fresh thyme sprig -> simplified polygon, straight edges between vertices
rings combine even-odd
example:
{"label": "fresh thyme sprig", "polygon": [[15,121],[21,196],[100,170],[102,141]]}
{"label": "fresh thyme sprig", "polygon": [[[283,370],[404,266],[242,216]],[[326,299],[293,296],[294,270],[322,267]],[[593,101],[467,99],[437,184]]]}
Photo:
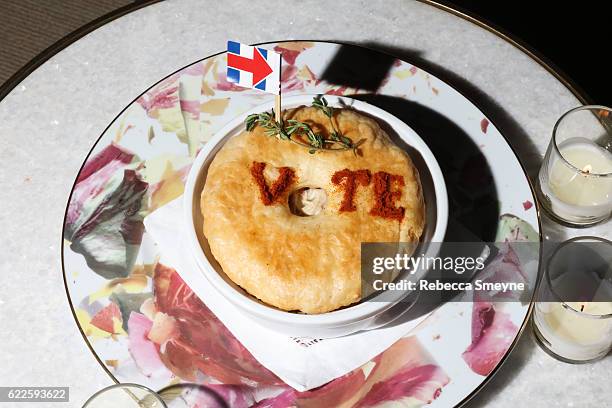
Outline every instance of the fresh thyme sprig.
{"label": "fresh thyme sprig", "polygon": [[285,140],[290,140],[290,135],[285,130],[282,124],[274,120],[274,111],[269,112],[265,112],[254,114],[248,116],[245,122],[247,131],[252,131],[256,125],[260,125],[265,128],[265,133],[269,136],[276,136],[280,139]]}
{"label": "fresh thyme sprig", "polygon": [[332,140],[341,142],[348,145],[352,143],[351,139],[348,138],[341,134],[339,130],[337,129],[333,120],[333,107],[329,106],[325,98],[320,95],[318,95],[313,98],[312,106],[322,111],[329,119],[330,124],[332,129],[330,136]]}
{"label": "fresh thyme sprig", "polygon": [[[257,125],[262,126],[265,130],[265,134],[269,136],[275,136],[282,140],[287,140],[309,149],[309,153],[313,154],[317,151],[341,151],[352,150],[356,155],[356,149],[362,142],[353,143],[351,139],[343,135],[337,128],[333,120],[333,109],[322,95],[318,95],[313,98],[312,107],[316,108],[322,111],[329,119],[331,127],[330,137],[326,139],[322,133],[315,133],[313,129],[307,123],[292,119],[287,120],[286,125],[284,121],[277,122],[274,118],[274,111],[252,114],[247,117],[245,122],[247,131],[252,131]],[[304,137],[306,141],[302,141]]]}

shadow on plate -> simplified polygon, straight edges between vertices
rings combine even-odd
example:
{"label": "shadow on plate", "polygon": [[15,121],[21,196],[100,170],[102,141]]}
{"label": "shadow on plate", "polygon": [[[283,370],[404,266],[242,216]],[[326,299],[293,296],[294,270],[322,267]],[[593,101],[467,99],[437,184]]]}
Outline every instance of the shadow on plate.
{"label": "shadow on plate", "polygon": [[[355,83],[356,74],[347,70],[345,66],[353,66],[352,62],[361,63],[355,67],[365,67],[363,75],[366,79],[365,84],[370,86],[364,86],[354,85],[358,88],[374,92],[383,84],[383,80],[379,80],[378,87],[373,88],[374,78],[381,78],[384,69],[388,72],[396,58],[411,64],[437,77],[455,89],[475,104],[492,122],[500,132],[508,141],[519,157],[531,179],[535,180],[542,160],[542,156],[528,134],[514,119],[511,115],[490,96],[475,85],[454,72],[426,59],[420,50],[401,48],[390,45],[374,42],[355,43],[360,48],[349,45],[341,46],[338,55],[344,56],[345,61],[335,66],[336,57],[330,65],[334,65],[325,71],[322,78],[334,84],[340,84],[350,78],[347,83]],[[375,64],[369,65],[368,60],[377,61],[384,56],[388,59],[386,64],[379,61]],[[344,48],[350,48],[352,52],[347,52]]]}
{"label": "shadow on plate", "polygon": [[[526,167],[533,175],[537,174],[540,161],[540,155],[528,136],[503,108],[496,104],[494,100],[482,91],[456,74],[424,59],[419,51],[395,48],[376,43],[364,43],[365,48],[348,45],[341,45],[320,79],[336,85],[357,88],[361,92],[351,97],[374,105],[397,117],[417,132],[434,154],[442,170],[448,192],[449,208],[449,220],[445,242],[494,242],[500,215],[499,199],[490,166],[478,146],[460,127],[443,114],[418,103],[399,97],[376,93],[381,87],[398,58],[419,67],[443,80],[456,89],[470,100],[476,102],[507,138],[511,145],[520,146],[521,155],[527,158]],[[392,324],[400,324],[406,320],[413,319],[434,309],[446,300],[424,299],[428,292],[422,294],[418,302]],[[387,127],[387,131],[396,144],[408,151],[418,168],[420,157]],[[432,280],[435,276],[427,275]],[[402,304],[395,307],[401,309]],[[404,308],[411,304],[405,303]]]}
{"label": "shadow on plate", "polygon": [[[372,92],[368,94],[351,95],[351,97],[370,103],[392,114],[416,131],[432,151],[442,169],[449,195],[449,211],[450,222],[459,226],[451,226],[445,240],[466,241],[464,231],[469,231],[471,237],[485,242],[494,240],[499,214],[499,204],[491,170],[480,149],[463,130],[444,115],[418,103],[403,98],[374,93],[380,88],[397,58],[404,60],[428,71],[455,86],[458,78],[456,74],[449,72],[440,72],[440,68],[422,59],[417,51],[391,48],[385,45],[373,43],[362,44],[368,48],[342,44],[320,78],[335,85],[352,87]],[[457,87],[461,93],[469,87],[468,98],[478,92],[478,100],[485,102],[491,99],[472,86],[467,86],[462,79],[462,87]],[[396,136],[394,142],[407,150],[412,150]],[[496,112],[500,109],[487,102],[485,112],[489,115],[489,108]]]}

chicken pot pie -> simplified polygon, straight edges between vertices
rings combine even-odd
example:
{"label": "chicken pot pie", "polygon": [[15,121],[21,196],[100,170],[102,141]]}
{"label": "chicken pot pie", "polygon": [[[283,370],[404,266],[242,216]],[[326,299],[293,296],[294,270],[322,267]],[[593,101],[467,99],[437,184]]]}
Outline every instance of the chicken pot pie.
{"label": "chicken pot pie", "polygon": [[304,146],[272,136],[264,126],[257,126],[228,140],[216,155],[209,168],[201,197],[204,233],[213,255],[231,280],[253,296],[279,309],[313,314],[328,312],[359,301],[361,293],[360,252],[361,242],[417,242],[423,232],[425,221],[425,207],[418,173],[407,153],[395,145],[374,120],[349,109],[335,109],[332,115],[314,107],[302,107],[282,112],[285,123],[305,123],[318,135],[356,142],[356,151],[330,151],[323,149],[314,153]]}

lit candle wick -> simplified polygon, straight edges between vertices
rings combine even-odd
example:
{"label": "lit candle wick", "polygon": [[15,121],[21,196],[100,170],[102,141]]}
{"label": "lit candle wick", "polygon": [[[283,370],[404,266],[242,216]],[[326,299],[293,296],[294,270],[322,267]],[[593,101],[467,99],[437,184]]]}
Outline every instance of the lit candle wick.
{"label": "lit candle wick", "polygon": [[588,164],[583,167],[582,172],[587,174],[591,173],[592,169],[592,166],[589,164]]}

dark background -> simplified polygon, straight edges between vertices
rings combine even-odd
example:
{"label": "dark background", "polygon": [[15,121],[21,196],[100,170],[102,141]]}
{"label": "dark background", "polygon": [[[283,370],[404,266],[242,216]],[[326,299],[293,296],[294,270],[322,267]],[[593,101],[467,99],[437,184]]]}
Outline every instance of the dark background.
{"label": "dark background", "polygon": [[533,0],[529,1],[461,0],[447,1],[443,0],[439,2],[445,4],[487,21],[534,51],[551,65],[557,68],[573,81],[590,99],[593,103],[612,106],[612,1],[602,0],[564,1]]}

